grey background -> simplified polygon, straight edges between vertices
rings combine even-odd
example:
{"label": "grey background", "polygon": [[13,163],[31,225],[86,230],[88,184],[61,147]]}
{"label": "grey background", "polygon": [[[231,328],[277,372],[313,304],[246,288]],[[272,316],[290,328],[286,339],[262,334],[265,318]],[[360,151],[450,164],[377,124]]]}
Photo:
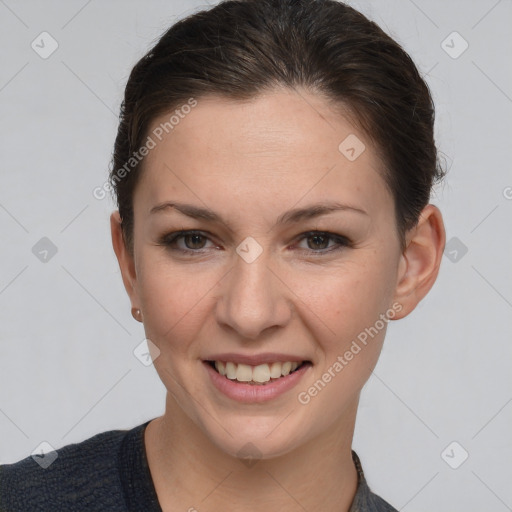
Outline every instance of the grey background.
{"label": "grey background", "polygon": [[[133,320],[111,244],[108,217],[114,207],[110,199],[96,200],[91,191],[105,182],[123,89],[131,68],[169,24],[207,4],[194,1],[26,1],[0,0],[0,154],[1,162],[0,219],[2,240],[0,254],[0,464],[27,457],[43,440],[57,448],[110,429],[129,428],[163,413],[165,390],[152,366],[145,366],[132,352],[144,339],[143,327]],[[511,36],[512,6],[510,0],[450,1],[377,0],[351,2],[404,45],[428,80],[437,106],[436,137],[450,173],[444,185],[438,188],[432,200],[443,210],[449,243],[439,277],[431,293],[408,318],[390,325],[381,360],[363,392],[354,443],[372,488],[402,511],[512,511],[511,461],[512,386],[510,329],[512,304],[511,239],[512,183],[511,163],[512,107]],[[30,45],[45,30],[58,42],[58,50],[43,60]],[[58,248],[44,263],[34,253],[45,236]],[[464,42],[451,32],[456,31],[470,44],[467,50],[455,59]],[[460,463],[464,449],[470,457],[455,470],[448,466]]]}

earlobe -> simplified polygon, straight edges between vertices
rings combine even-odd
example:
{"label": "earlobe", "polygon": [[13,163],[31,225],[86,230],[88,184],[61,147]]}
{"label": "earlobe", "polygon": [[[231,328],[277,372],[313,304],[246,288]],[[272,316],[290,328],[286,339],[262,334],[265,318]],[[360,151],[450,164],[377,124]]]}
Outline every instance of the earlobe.
{"label": "earlobe", "polygon": [[122,276],[123,282],[126,290],[130,298],[133,307],[138,308],[138,299],[135,287],[136,281],[136,275],[134,259],[128,250],[125,243],[121,222],[121,218],[118,210],[115,210],[110,217],[112,242],[113,248],[117,258]]}
{"label": "earlobe", "polygon": [[432,287],[438,275],[445,244],[445,229],[441,213],[436,206],[429,204],[423,210],[417,224],[407,235],[407,245],[401,257],[399,266],[397,286],[395,292],[395,300],[402,305],[402,309],[396,319],[402,318],[408,315],[426,295]]}

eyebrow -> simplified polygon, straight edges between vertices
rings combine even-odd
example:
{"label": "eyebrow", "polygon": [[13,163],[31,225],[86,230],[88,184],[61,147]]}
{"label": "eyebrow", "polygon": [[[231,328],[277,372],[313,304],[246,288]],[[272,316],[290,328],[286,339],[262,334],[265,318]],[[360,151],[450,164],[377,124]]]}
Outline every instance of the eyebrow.
{"label": "eyebrow", "polygon": [[[329,214],[338,211],[349,211],[368,216],[366,211],[356,207],[336,202],[324,202],[311,205],[306,207],[293,209],[286,212],[278,217],[275,225],[291,224]],[[220,215],[208,208],[199,207],[194,205],[169,201],[155,205],[150,211],[150,215],[163,212],[174,209],[186,216],[195,219],[205,220],[211,222],[219,222],[229,227],[229,223],[224,220]]]}

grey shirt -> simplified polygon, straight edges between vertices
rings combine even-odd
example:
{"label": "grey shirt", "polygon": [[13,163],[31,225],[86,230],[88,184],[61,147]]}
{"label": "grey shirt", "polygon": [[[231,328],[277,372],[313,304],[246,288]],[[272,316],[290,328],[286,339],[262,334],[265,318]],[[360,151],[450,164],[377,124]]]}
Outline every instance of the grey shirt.
{"label": "grey shirt", "polygon": [[[0,512],[57,512],[61,511],[70,512],[162,512],[158,500],[147,461],[144,440],[144,431],[149,421],[128,430],[116,430],[100,433],[82,442],[68,445],[56,450],[57,457],[48,467],[44,468],[46,455],[41,457],[31,456],[12,464],[0,465]],[[359,474],[358,489],[349,512],[397,512],[394,508],[369,490],[358,456],[353,451],[353,459]]]}

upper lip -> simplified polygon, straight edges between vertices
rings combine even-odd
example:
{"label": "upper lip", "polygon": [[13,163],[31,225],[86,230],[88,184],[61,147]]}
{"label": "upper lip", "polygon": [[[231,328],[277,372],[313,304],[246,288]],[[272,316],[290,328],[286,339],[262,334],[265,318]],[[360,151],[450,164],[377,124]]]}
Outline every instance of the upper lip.
{"label": "upper lip", "polygon": [[279,353],[264,353],[251,355],[247,355],[234,353],[222,353],[220,354],[215,354],[202,359],[205,361],[216,361],[231,362],[239,364],[245,364],[253,366],[257,366],[261,364],[277,362],[288,362],[286,361],[302,363],[301,362],[310,361],[306,358],[303,358],[299,356]]}

